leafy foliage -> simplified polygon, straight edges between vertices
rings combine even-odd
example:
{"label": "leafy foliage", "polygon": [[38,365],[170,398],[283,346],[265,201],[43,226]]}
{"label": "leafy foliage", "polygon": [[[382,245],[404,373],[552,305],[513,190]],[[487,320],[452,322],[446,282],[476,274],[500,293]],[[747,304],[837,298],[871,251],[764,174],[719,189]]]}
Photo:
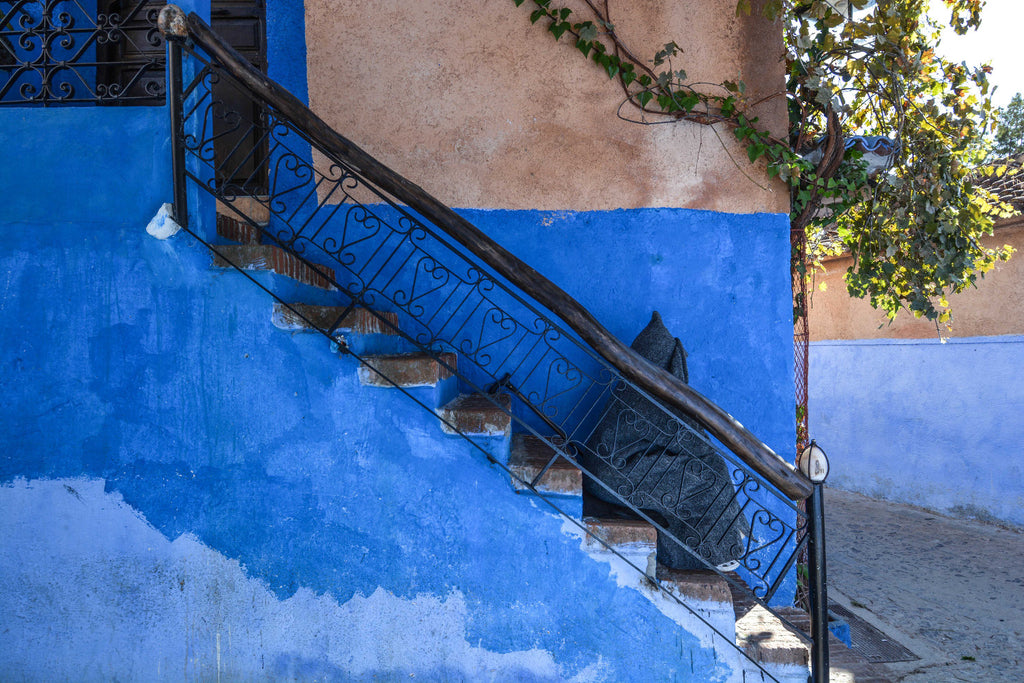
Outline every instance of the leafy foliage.
{"label": "leafy foliage", "polygon": [[[902,307],[930,319],[949,321],[947,294],[966,289],[998,260],[1009,258],[1010,248],[986,249],[979,240],[1009,208],[975,183],[991,116],[987,67],[972,68],[948,61],[936,54],[940,25],[926,14],[928,0],[761,0],[760,11],[767,19],[782,21],[786,40],[790,130],[785,140],[757,127],[757,119],[747,113],[743,82],[724,82],[716,92],[698,91],[674,61],[680,53],[677,43],[668,43],[649,62],[641,61],[618,36],[607,10],[588,0],[589,17],[577,19],[571,9],[554,5],[551,0],[533,0],[532,23],[543,22],[556,40],[569,35],[576,50],[618,81],[626,99],[643,117],[656,116],[728,126],[745,145],[750,163],[763,159],[769,175],[787,182],[791,191],[791,221],[795,230],[807,232],[812,258],[828,251],[823,235],[835,233],[854,258],[845,278],[851,295],[866,298],[893,318]],[[844,144],[847,135],[884,136],[892,141],[892,158],[884,173],[870,175],[859,151]],[[948,23],[959,33],[978,27],[984,0],[943,0],[950,14]],[[750,0],[737,0],[737,14],[749,14],[755,9]],[[805,274],[807,263],[798,258],[793,267]]]}
{"label": "leafy foliage", "polygon": [[993,147],[991,153],[993,157],[1002,158],[1024,154],[1024,97],[1017,92],[1006,107],[999,110]]}

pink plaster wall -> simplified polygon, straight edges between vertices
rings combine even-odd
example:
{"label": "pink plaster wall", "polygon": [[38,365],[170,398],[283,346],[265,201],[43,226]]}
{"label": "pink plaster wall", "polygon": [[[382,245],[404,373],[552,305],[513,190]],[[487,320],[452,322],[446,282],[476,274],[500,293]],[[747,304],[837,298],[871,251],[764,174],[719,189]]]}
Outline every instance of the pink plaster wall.
{"label": "pink plaster wall", "polygon": [[[1024,247],[1024,219],[1014,218],[996,228],[994,235],[983,239],[982,243],[991,248],[1008,244],[1016,248],[1019,252],[1007,262],[998,264],[971,290],[948,297],[953,310],[952,331],[940,327],[944,336],[963,337],[1024,334],[1024,259],[1020,255]],[[867,301],[849,297],[842,277],[853,261],[848,257],[826,261],[827,273],[816,275],[809,316],[811,341],[835,339],[897,339],[936,338],[938,333],[935,323],[916,318],[902,310],[890,325],[883,313],[872,308]],[[823,292],[816,286],[823,283],[827,286]]]}
{"label": "pink plaster wall", "polygon": [[[380,0],[371,4],[331,0],[306,0],[309,94],[312,108],[345,136],[450,206],[480,208],[592,210],[645,207],[682,207],[734,212],[788,212],[788,196],[782,184],[767,180],[761,164],[751,165],[729,130],[685,122],[651,127],[624,122],[615,115],[623,99],[620,87],[572,47],[566,36],[559,42],[528,19],[532,2],[517,8],[510,0]],[[685,50],[674,68],[685,68],[693,81],[745,80],[751,102],[775,94],[755,110],[776,132],[785,130],[783,51],[780,26],[756,17],[735,17],[735,0],[610,0],[611,15],[619,33],[647,59],[671,39]],[[584,2],[568,0],[570,7],[585,9]]]}

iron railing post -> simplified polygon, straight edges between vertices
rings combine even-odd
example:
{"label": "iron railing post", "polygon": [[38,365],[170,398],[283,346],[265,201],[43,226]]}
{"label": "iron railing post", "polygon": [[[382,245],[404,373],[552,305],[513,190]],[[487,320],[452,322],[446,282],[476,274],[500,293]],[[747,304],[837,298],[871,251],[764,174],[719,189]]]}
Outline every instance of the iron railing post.
{"label": "iron railing post", "polygon": [[813,484],[813,491],[808,500],[809,514],[809,536],[808,540],[810,607],[812,644],[811,653],[811,683],[828,683],[829,677],[828,612],[824,518],[823,483],[818,482]]}
{"label": "iron railing post", "polygon": [[188,228],[188,217],[185,166],[185,149],[183,143],[183,87],[182,64],[182,47],[179,39],[167,35],[167,61],[168,79],[167,96],[170,110],[174,219],[183,228]]}

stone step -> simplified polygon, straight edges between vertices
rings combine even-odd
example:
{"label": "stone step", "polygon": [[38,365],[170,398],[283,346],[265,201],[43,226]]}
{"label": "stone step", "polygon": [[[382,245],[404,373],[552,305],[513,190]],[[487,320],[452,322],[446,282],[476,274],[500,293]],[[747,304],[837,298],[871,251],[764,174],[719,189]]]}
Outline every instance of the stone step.
{"label": "stone step", "polygon": [[269,196],[239,196],[229,202],[217,199],[216,204],[216,214],[242,220],[238,213],[250,219],[258,225],[266,226],[270,221]]}
{"label": "stone step", "polygon": [[[736,643],[745,650],[751,658],[763,664],[793,665],[803,667],[809,665],[809,647],[804,640],[793,633],[773,614],[760,605],[757,605],[736,622]],[[778,611],[788,618],[787,611],[800,612],[795,608],[783,608]]]}
{"label": "stone step", "polygon": [[605,551],[609,549],[594,536],[603,540],[606,544],[620,553],[641,554],[647,555],[656,551],[657,543],[657,530],[644,520],[637,520],[585,517],[583,519],[589,533],[585,540],[585,545],[588,551]]}
{"label": "stone step", "polygon": [[219,236],[227,240],[244,244],[260,244],[262,238],[262,234],[259,228],[255,227],[246,221],[236,216],[217,213],[216,218],[216,231]]}
{"label": "stone step", "polygon": [[732,596],[728,581],[718,573],[710,570],[681,570],[669,568],[659,563],[656,568],[656,578],[677,596],[695,601],[728,603],[732,606]]}
{"label": "stone step", "polygon": [[[441,422],[442,431],[449,434],[461,433],[467,435],[500,436],[509,434],[511,426],[511,417],[509,413],[512,401],[508,394],[498,394],[487,396],[480,394],[463,394],[457,396],[437,411],[438,415],[447,422]],[[449,423],[455,427],[458,431],[452,428]]]}
{"label": "stone step", "polygon": [[[452,377],[452,372],[430,354],[395,354],[388,355],[364,356],[358,371],[358,377],[361,384],[369,386],[390,387],[397,385],[401,387],[414,387],[435,386],[441,382]],[[456,356],[452,353],[443,353],[439,354],[440,361],[454,369],[456,365]]]}
{"label": "stone step", "polygon": [[317,265],[318,272],[290,253],[278,247],[270,245],[248,244],[244,245],[221,245],[216,248],[222,255],[214,255],[213,268],[230,268],[233,264],[243,270],[256,270],[272,272],[289,277],[301,283],[325,289],[335,289],[330,281],[335,277],[334,271],[329,267]]}
{"label": "stone step", "polygon": [[[803,640],[788,630],[780,620],[730,584],[722,575],[710,570],[676,570],[654,563],[653,556],[649,570],[672,592],[684,601],[724,605],[719,608],[711,607],[712,612],[721,616],[721,610],[736,611],[736,643],[756,661],[769,665],[790,665],[805,667],[809,664],[809,650]],[[655,554],[657,546],[657,530],[644,520],[586,516],[583,520],[588,530],[621,554]],[[549,461],[555,451],[540,438],[519,434],[513,436],[509,468],[520,477],[530,482]],[[582,495],[582,473],[564,458],[558,458],[536,487],[543,492]],[[606,547],[589,534],[585,540],[585,547],[591,552],[607,551]],[[513,484],[519,491],[526,488],[513,479]],[[737,574],[731,573],[732,578],[743,583]],[[789,611],[783,610],[789,619]]]}
{"label": "stone step", "polygon": [[[531,483],[552,458],[555,452],[546,442],[535,436],[523,434],[514,434],[508,466],[514,474],[523,480]],[[545,473],[535,487],[542,493],[582,496],[582,473],[574,465],[564,458],[558,458]],[[516,491],[525,491],[529,489],[513,477],[512,484]]]}
{"label": "stone step", "polygon": [[[751,658],[763,664],[771,664],[805,666],[809,666],[809,647],[804,640],[790,631],[780,619],[756,602],[750,594],[726,583],[730,591],[736,618],[736,643],[746,651]],[[775,608],[788,620],[798,627],[805,630],[809,629],[809,617],[806,612],[796,607],[784,608]],[[735,572],[730,572],[729,576],[742,585],[742,579]]]}
{"label": "stone step", "polygon": [[[302,330],[329,329],[345,311],[345,307],[324,306],[294,303],[287,305],[275,302],[273,313],[273,324],[281,330]],[[336,328],[361,334],[396,334],[398,323],[397,313],[389,312],[374,313],[364,308],[354,308],[348,312]]]}

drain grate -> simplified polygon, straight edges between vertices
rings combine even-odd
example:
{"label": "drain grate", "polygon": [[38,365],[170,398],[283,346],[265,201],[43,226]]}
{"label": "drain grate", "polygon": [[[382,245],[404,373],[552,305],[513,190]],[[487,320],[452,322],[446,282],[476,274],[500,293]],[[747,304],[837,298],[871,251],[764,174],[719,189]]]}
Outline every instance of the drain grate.
{"label": "drain grate", "polygon": [[911,651],[848,610],[841,605],[830,602],[830,610],[849,624],[853,646],[851,650],[857,653],[869,662],[874,663],[885,663],[911,661],[921,659]]}

